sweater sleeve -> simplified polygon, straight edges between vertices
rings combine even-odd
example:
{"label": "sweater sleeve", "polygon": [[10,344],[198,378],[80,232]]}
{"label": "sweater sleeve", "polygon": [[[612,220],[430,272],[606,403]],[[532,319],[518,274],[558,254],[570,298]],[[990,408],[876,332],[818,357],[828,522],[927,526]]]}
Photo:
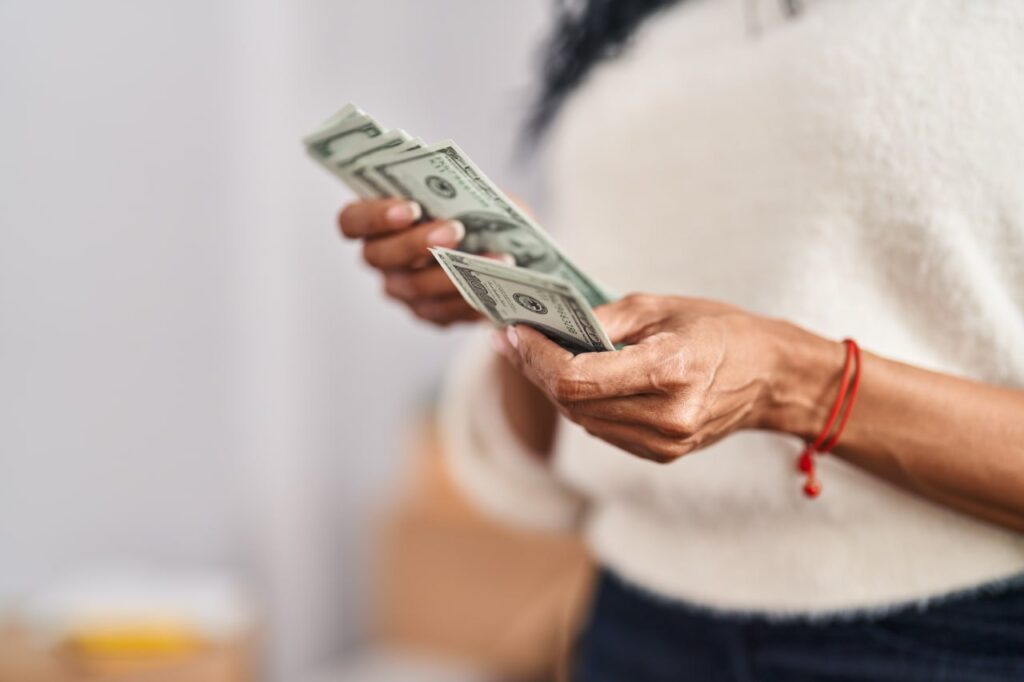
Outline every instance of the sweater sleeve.
{"label": "sweater sleeve", "polygon": [[496,356],[486,332],[473,334],[450,371],[443,390],[440,409],[440,435],[452,477],[469,499],[483,511],[503,522],[530,529],[554,531],[572,529],[576,525],[584,506],[584,500],[556,478],[555,473],[524,446],[508,424],[502,405]]}

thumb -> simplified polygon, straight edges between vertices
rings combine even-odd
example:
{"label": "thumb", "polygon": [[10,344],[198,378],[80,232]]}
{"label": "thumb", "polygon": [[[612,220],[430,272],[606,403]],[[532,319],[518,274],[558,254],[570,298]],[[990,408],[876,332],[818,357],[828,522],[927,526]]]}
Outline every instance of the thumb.
{"label": "thumb", "polygon": [[634,343],[649,335],[647,331],[651,325],[661,319],[656,295],[647,294],[631,294],[616,301],[596,307],[593,312],[613,343]]}
{"label": "thumb", "polygon": [[517,325],[507,328],[508,341],[512,348],[507,355],[510,361],[534,383],[543,388],[565,368],[574,356],[539,332],[525,325]]}

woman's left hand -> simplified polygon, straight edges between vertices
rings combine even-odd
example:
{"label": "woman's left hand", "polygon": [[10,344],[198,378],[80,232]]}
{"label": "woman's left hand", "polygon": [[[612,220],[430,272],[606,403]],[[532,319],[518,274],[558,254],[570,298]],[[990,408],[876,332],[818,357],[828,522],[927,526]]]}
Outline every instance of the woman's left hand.
{"label": "woman's left hand", "polygon": [[769,413],[788,402],[788,390],[778,382],[785,366],[794,364],[792,356],[810,336],[816,342],[811,345],[841,366],[843,355],[842,344],[828,342],[781,321],[760,317],[718,302],[688,298],[638,294],[601,307],[594,311],[614,343],[629,343],[622,351],[572,355],[531,328],[520,326],[496,333],[495,343],[508,359],[549,396],[563,414],[593,435],[641,457],[665,464],[742,428],[768,428]]}

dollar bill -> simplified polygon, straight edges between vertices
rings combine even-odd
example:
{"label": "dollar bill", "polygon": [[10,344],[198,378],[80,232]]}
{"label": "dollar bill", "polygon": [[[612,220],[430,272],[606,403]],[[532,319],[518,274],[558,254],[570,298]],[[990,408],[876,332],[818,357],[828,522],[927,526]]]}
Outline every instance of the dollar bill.
{"label": "dollar bill", "polygon": [[391,157],[391,153],[408,147],[413,140],[406,132],[399,129],[387,132],[379,136],[355,141],[333,152],[323,165],[344,182],[356,193],[364,198],[376,197],[381,198],[388,196],[383,189],[360,176],[355,172],[360,166],[386,160]]}
{"label": "dollar bill", "polygon": [[358,114],[358,115],[369,118],[367,114],[353,104],[349,103],[327,119],[312,133],[303,138],[304,143],[308,144],[307,141],[317,135]]}
{"label": "dollar bill", "polygon": [[390,155],[389,159],[379,162],[369,159],[361,172],[368,180],[393,194],[411,199],[419,203],[428,217],[460,220],[466,227],[466,235],[458,249],[471,253],[500,252],[512,254],[518,266],[560,278],[577,289],[592,307],[612,300],[607,294],[568,259],[549,236],[484,175],[461,149],[451,140],[421,149],[416,153]]}
{"label": "dollar bill", "polygon": [[392,158],[422,149],[426,144],[419,138],[414,138],[398,146],[384,149],[374,153],[372,158],[359,160],[347,173],[347,185],[362,197],[387,198],[394,196],[393,192],[370,174],[372,166],[368,164],[377,164],[386,162]]}
{"label": "dollar bill", "polygon": [[409,136],[401,131],[389,131],[367,114],[350,103],[328,119],[317,130],[303,138],[308,154],[321,165],[344,182],[354,192],[364,198],[379,196],[377,187],[369,186],[353,174],[358,162],[377,152],[408,142]]}
{"label": "dollar bill", "polygon": [[569,284],[558,278],[457,251],[433,247],[430,251],[468,303],[498,326],[524,324],[536,329],[572,353],[608,351],[614,348],[586,300]]}
{"label": "dollar bill", "polygon": [[315,131],[303,138],[303,142],[311,156],[322,162],[326,162],[332,154],[344,151],[352,145],[383,135],[387,130],[367,114],[350,103],[331,117]]}
{"label": "dollar bill", "polygon": [[[345,183],[362,198],[404,197],[418,202],[424,209],[424,218],[458,219],[466,226],[466,236],[459,245],[459,250],[471,253],[499,252],[510,253],[519,267],[560,280],[585,299],[588,308],[610,301],[611,297],[569,260],[546,232],[501,191],[454,142],[448,141],[430,146],[400,130],[388,130],[359,108],[349,103],[303,139],[310,156]],[[458,287],[461,280],[453,278]]]}

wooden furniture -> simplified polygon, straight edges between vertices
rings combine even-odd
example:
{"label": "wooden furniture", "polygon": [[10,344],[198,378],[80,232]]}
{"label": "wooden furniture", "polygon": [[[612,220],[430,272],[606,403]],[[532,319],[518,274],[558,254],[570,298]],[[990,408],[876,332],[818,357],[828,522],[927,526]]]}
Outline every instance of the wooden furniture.
{"label": "wooden furniture", "polygon": [[428,423],[416,433],[406,486],[385,515],[379,531],[375,579],[376,633],[379,644],[463,660],[500,679],[563,679],[569,651],[590,596],[594,571],[591,559],[576,534],[530,533],[513,529],[487,518],[465,499],[449,476],[434,428]]}

